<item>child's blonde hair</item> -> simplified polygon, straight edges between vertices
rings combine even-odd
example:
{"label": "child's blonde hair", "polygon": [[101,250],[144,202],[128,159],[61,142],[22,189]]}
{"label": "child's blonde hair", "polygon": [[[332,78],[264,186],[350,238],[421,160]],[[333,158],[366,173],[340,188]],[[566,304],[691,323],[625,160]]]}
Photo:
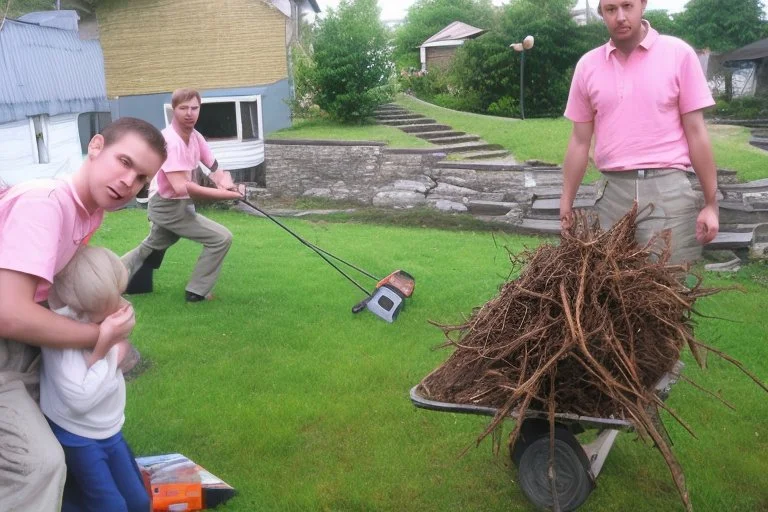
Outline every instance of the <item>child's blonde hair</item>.
{"label": "child's blonde hair", "polygon": [[80,246],[70,262],[55,276],[49,295],[49,303],[54,307],[68,306],[77,313],[88,315],[102,314],[109,315],[118,310],[122,301],[121,295],[126,289],[128,278],[128,271],[117,255],[104,247]]}

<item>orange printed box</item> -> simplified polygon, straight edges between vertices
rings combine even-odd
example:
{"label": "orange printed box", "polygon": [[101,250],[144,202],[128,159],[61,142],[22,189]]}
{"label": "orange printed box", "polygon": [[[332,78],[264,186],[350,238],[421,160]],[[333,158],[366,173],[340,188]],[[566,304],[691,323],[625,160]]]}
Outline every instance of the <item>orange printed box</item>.
{"label": "orange printed box", "polygon": [[152,501],[152,512],[191,512],[213,508],[235,495],[235,489],[197,464],[181,454],[167,454],[158,456],[140,457],[136,459],[140,469]]}

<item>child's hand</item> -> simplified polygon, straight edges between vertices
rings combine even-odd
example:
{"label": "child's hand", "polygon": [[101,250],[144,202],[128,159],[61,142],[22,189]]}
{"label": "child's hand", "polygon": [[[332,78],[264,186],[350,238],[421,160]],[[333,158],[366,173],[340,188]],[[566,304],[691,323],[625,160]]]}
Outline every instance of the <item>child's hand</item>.
{"label": "child's hand", "polygon": [[88,360],[89,367],[99,360],[105,357],[107,353],[118,341],[127,339],[135,324],[135,315],[132,305],[126,301],[122,307],[116,312],[108,316],[99,325],[99,336],[96,344]]}
{"label": "child's hand", "polygon": [[118,347],[118,358],[117,356],[118,367],[124,374],[127,373],[137,365],[140,359],[140,355],[137,349],[127,340],[122,340],[115,345]]}

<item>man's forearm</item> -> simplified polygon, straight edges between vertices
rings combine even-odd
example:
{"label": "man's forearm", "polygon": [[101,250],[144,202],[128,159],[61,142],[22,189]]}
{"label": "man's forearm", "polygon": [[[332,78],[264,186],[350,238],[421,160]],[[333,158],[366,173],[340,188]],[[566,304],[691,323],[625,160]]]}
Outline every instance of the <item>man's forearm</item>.
{"label": "man's forearm", "polygon": [[560,207],[561,215],[571,210],[576,194],[585,174],[588,162],[588,147],[584,149],[575,144],[571,143],[568,149],[563,166],[563,189],[560,202]]}
{"label": "man's forearm", "polygon": [[205,200],[224,200],[237,199],[234,196],[232,191],[220,188],[215,188],[205,187],[189,181],[186,186],[187,192],[191,198]]}
{"label": "man's forearm", "polygon": [[717,205],[717,190],[718,186],[717,181],[717,171],[708,137],[691,137],[689,140],[689,149],[691,157],[691,162],[701,186],[704,196],[706,205]]}
{"label": "man's forearm", "polygon": [[97,324],[79,322],[55,313],[35,303],[26,303],[22,302],[11,307],[3,308],[3,312],[0,318],[0,337],[22,342],[32,345],[63,349],[67,348],[84,349],[90,349],[95,345],[99,335],[99,328]]}
{"label": "man's forearm", "polygon": [[717,171],[708,132],[702,110],[690,112],[682,115],[682,123],[689,149],[689,153],[692,165],[701,185],[706,205],[711,206],[717,206]]}

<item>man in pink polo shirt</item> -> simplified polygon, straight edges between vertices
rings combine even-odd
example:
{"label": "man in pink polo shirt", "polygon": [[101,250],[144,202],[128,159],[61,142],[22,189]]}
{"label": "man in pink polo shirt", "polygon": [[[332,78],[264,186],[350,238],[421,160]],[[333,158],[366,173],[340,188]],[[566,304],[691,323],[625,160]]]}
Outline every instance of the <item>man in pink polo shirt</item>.
{"label": "man in pink polo shirt", "polygon": [[70,180],[49,180],[31,181],[0,191],[0,507],[3,512],[17,511],[56,512],[60,511],[65,472],[63,452],[38,406],[40,347],[94,349],[92,360],[99,360],[116,342],[126,339],[135,324],[133,309],[128,305],[98,324],[81,323],[52,312],[42,305],[54,276],[69,262],[80,244],[85,243],[102,222],[104,210],[117,210],[134,197],[145,183],[153,178],[165,157],[165,143],[159,131],[147,122],[131,118],[122,118],[107,127],[89,142],[87,158]]}
{"label": "man in pink polo shirt", "polygon": [[[692,261],[701,256],[701,246],[713,240],[719,229],[716,168],[702,111],[714,103],[698,59],[692,48],[677,38],[658,34],[642,17],[647,0],[601,0],[598,7],[610,34],[610,42],[583,55],[575,69],[565,114],[574,123],[563,167],[564,183],[560,206],[561,227],[566,230],[573,222],[572,204],[587,167],[592,136],[595,137],[595,164],[604,176],[598,188],[597,210],[601,226],[607,229],[630,209],[634,201],[638,202],[641,214],[638,220],[637,242],[646,243],[663,230],[671,230],[671,263]],[[691,165],[699,180],[705,198],[702,206],[687,177]]]}
{"label": "man in pink polo shirt", "polygon": [[[172,95],[173,118],[171,125],[162,131],[168,146],[168,157],[152,184],[151,190],[156,192],[149,198],[148,215],[151,222],[151,229],[147,238],[137,247],[122,257],[130,276],[134,276],[153,252],[163,251],[184,237],[202,244],[203,250],[185,290],[185,300],[190,303],[208,299],[220,272],[223,261],[231,245],[232,235],[227,228],[195,212],[193,199],[213,200],[242,199],[242,192],[236,189],[228,172],[218,169],[218,164],[203,136],[194,128],[199,117],[201,98],[198,92],[192,89],[178,89]],[[210,176],[218,188],[203,187],[192,180],[192,172],[202,163],[213,171]]]}

